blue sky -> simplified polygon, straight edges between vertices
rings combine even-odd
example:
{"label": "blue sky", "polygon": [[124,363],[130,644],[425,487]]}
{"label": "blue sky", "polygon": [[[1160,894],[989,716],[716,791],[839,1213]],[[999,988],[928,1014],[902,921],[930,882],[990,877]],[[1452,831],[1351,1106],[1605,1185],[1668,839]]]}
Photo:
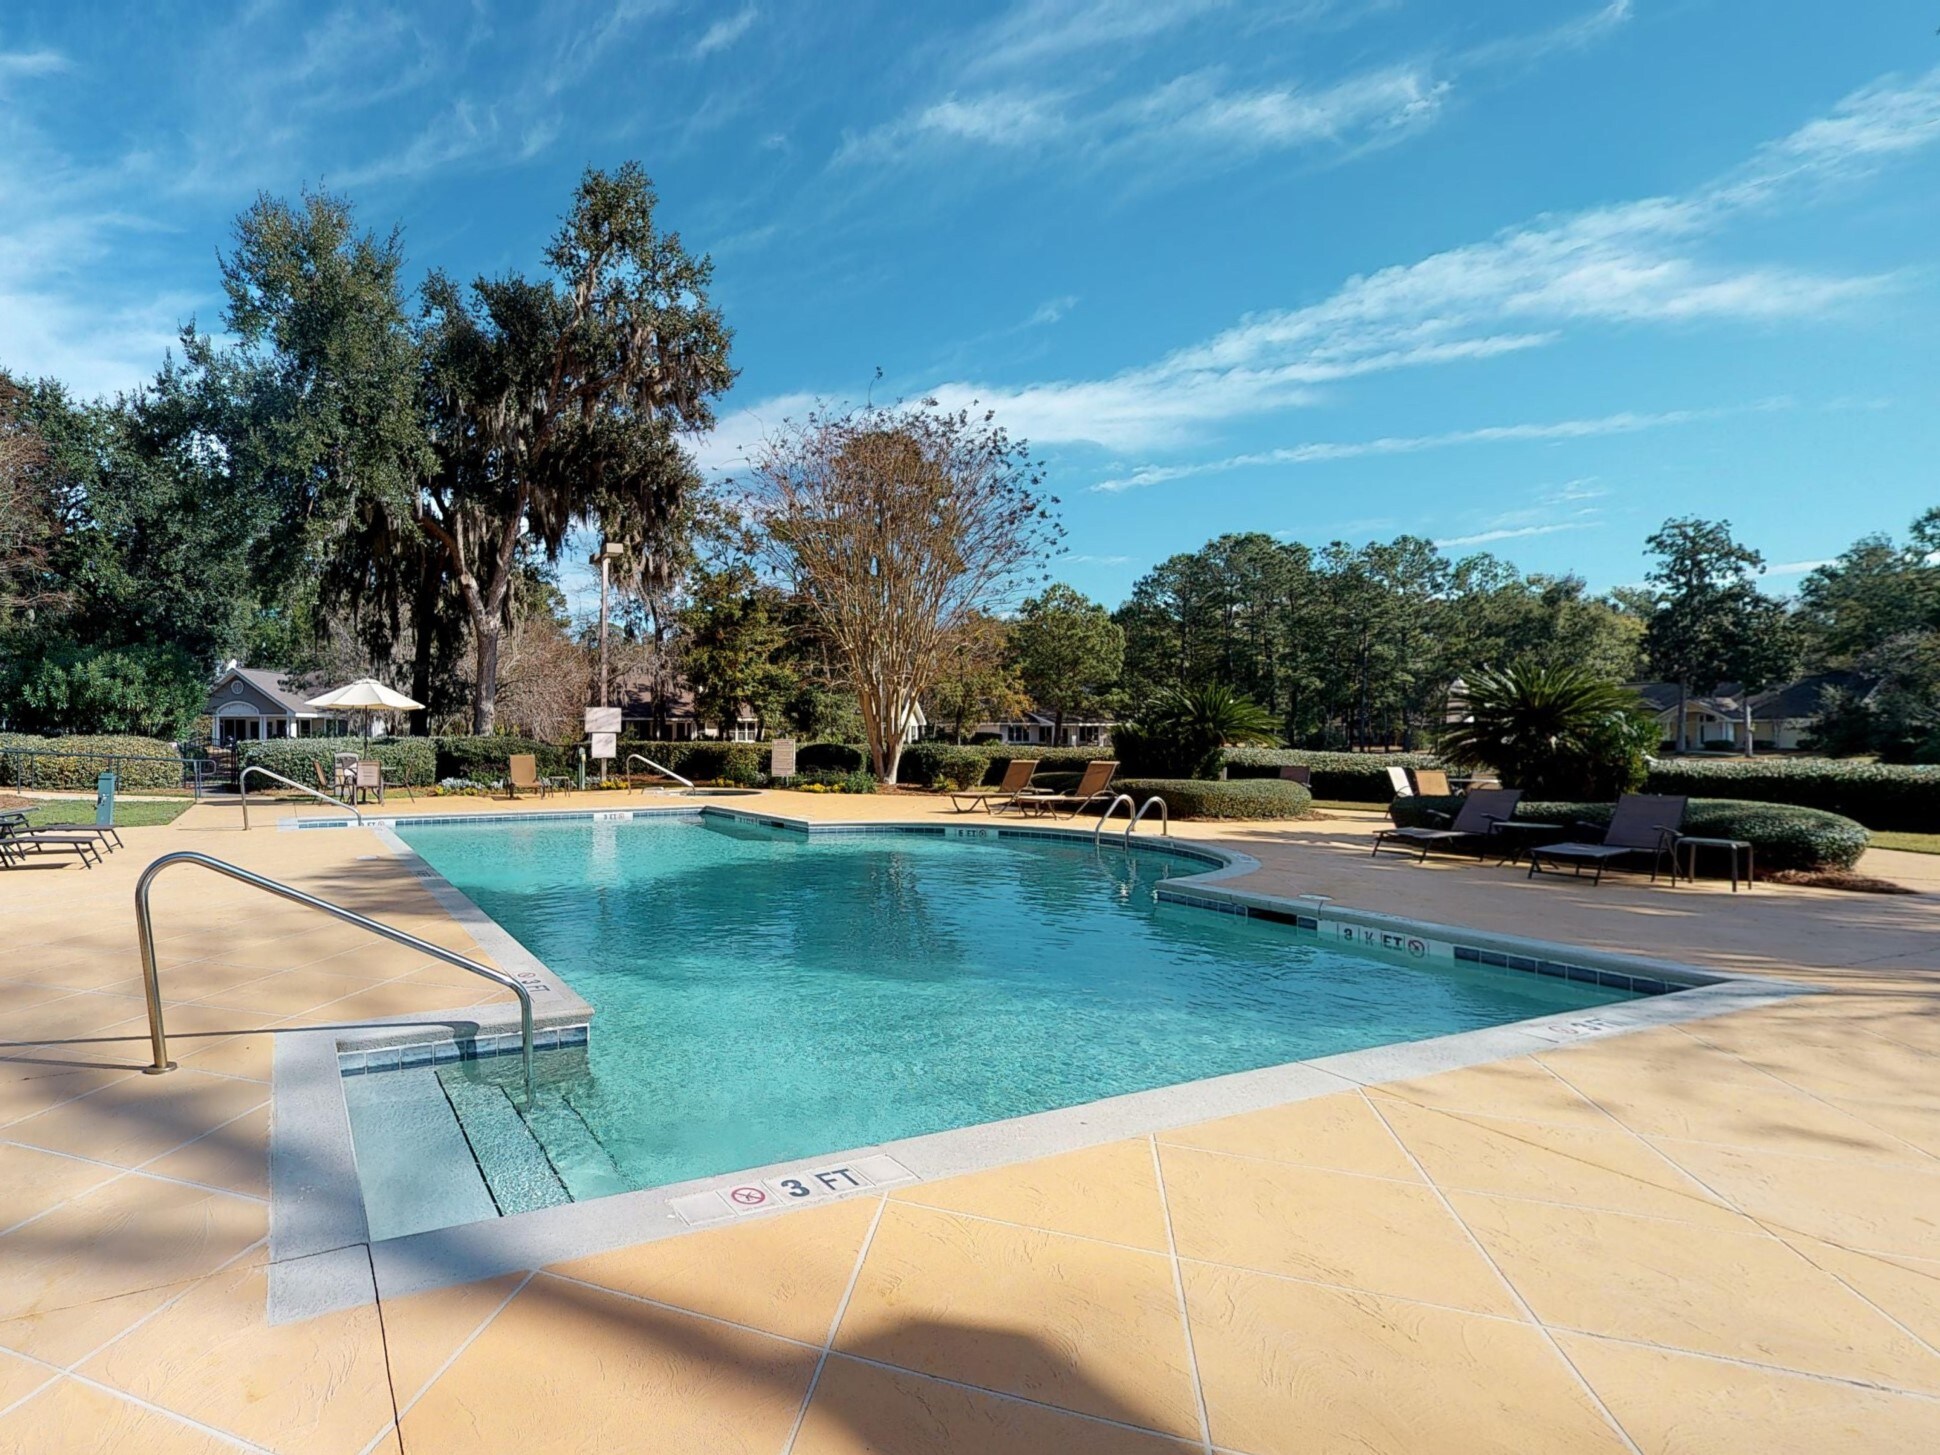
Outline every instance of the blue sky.
{"label": "blue sky", "polygon": [[984,401],[1046,458],[1071,536],[1064,577],[1114,604],[1151,564],[1224,530],[1259,529],[1317,544],[1413,533],[1611,587],[1642,577],[1641,538],[1672,513],[1726,517],[1771,560],[1780,589],[1866,530],[1895,531],[1940,497],[1935,484],[1940,143],[1940,45],[1933,6],[1893,0],[1833,8],[1818,0],[1557,0],[1452,6],[1421,0],[1040,0],[955,6],[574,0],[541,6],[13,3],[0,12],[0,364],[100,393],[152,374],[181,320],[220,313],[215,251],[252,195],[320,184],[351,194],[368,225],[402,224],[414,272],[532,269],[582,167],[639,158],[658,182],[666,220],[714,258],[741,377],[700,457],[724,470],[780,419],[814,402],[904,396]]}

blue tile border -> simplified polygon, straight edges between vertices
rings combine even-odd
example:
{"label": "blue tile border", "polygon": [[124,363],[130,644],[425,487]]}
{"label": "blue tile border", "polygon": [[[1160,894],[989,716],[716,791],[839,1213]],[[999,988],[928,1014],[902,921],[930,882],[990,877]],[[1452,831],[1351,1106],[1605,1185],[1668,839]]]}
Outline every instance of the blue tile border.
{"label": "blue tile border", "polygon": [[[338,1068],[342,1077],[521,1054],[523,1042],[519,1033],[499,1033],[490,1035],[458,1037],[338,1053]],[[584,1047],[588,1045],[589,1029],[587,1023],[534,1030],[534,1052]]]}

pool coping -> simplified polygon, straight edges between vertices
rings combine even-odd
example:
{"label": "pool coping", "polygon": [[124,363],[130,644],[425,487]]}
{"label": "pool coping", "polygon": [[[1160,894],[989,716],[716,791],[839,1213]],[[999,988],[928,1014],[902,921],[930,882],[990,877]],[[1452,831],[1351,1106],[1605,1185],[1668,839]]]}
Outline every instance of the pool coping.
{"label": "pool coping", "polygon": [[[1818,992],[1798,983],[1474,930],[1335,905],[1327,896],[1272,895],[1232,885],[1261,867],[1250,855],[1206,843],[1151,837],[1128,842],[1206,862],[1207,870],[1158,882],[1159,899],[1186,907],[1250,916],[1414,958],[1487,965],[1639,989],[1639,999],[1155,1088],[1052,1110],[377,1241],[370,1238],[344,1091],[345,1057],[412,1053],[402,1049],[468,1038],[489,1055],[517,1042],[515,1007],[503,1003],[279,1036],[271,1071],[269,1316],[275,1324],[560,1262],[790,1210],[781,1204],[736,1212],[726,1192],[863,1166],[853,1186],[811,1198],[812,1203],[1022,1162],[1366,1086],[1490,1062],[1657,1026],[1685,1023]],[[592,1021],[594,1009],[397,835],[395,818],[364,823],[500,965],[535,987],[535,1020],[558,1046]],[[894,832],[934,837],[1099,840],[1093,829],[1018,825],[819,822],[711,804],[679,807],[408,817],[407,822],[611,821],[717,815],[817,837]],[[357,826],[346,820],[301,820],[303,828]]]}

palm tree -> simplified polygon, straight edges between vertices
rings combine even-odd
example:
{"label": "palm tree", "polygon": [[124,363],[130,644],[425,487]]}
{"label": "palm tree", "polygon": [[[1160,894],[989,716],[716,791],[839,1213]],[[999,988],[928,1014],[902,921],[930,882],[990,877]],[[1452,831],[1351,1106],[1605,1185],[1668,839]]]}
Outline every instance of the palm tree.
{"label": "palm tree", "polygon": [[1451,701],[1451,714],[1457,719],[1440,735],[1440,753],[1455,764],[1495,771],[1505,784],[1537,798],[1610,797],[1641,782],[1646,749],[1656,742],[1657,726],[1635,691],[1576,667],[1522,663],[1501,669],[1481,669],[1468,676]]}
{"label": "palm tree", "polygon": [[1222,683],[1188,689],[1169,689],[1159,696],[1140,722],[1122,724],[1114,733],[1114,747],[1133,773],[1167,777],[1217,778],[1222,765],[1224,747],[1278,744],[1276,719],[1268,710]]}

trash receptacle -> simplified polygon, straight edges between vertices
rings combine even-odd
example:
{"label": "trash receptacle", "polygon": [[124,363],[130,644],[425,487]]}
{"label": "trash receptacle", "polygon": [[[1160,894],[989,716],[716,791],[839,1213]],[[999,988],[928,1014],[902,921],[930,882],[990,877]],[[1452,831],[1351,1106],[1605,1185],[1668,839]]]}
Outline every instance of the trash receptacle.
{"label": "trash receptacle", "polygon": [[114,772],[109,771],[98,774],[97,783],[96,826],[111,827],[114,821],[114,799],[116,783],[116,776]]}

